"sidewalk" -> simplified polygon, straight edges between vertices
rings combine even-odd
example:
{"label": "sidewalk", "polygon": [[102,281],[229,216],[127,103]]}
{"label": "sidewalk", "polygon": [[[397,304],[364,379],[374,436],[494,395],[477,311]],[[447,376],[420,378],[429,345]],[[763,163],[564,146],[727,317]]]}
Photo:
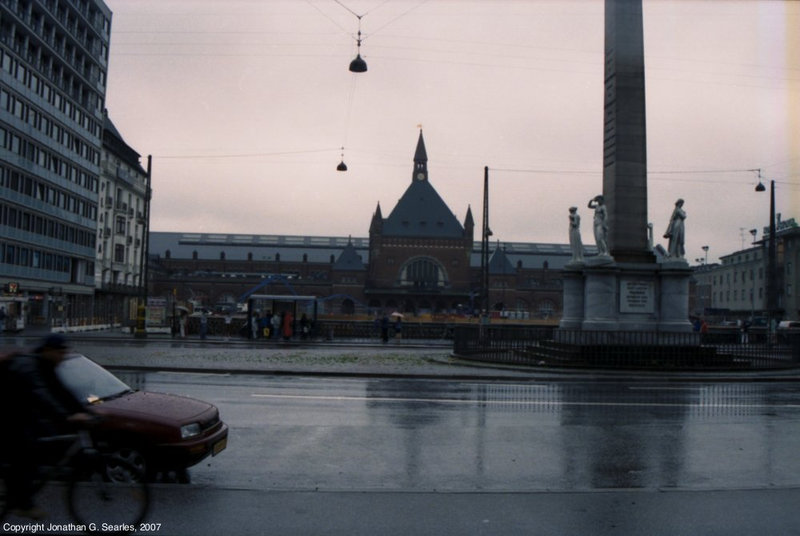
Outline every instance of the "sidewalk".
{"label": "sidewalk", "polygon": [[[137,338],[118,329],[68,334],[75,351],[84,354],[106,367],[121,369],[243,374],[394,377],[496,381],[638,381],[667,382],[671,381],[732,382],[800,381],[800,370],[772,370],[741,372],[713,371],[709,372],[639,371],[539,368],[469,361],[452,356],[452,342],[444,340],[392,340],[383,345],[380,340],[278,341],[251,340],[240,338],[210,337],[204,340],[194,337],[183,339],[173,338],[168,334],[148,334],[148,338]],[[4,335],[0,347],[31,348],[48,332],[27,329],[25,333],[14,336]]]}

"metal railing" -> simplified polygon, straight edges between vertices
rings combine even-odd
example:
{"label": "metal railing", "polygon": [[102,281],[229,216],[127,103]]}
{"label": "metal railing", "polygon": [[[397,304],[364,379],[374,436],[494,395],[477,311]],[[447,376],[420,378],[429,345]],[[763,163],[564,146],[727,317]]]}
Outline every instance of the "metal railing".
{"label": "metal railing", "polygon": [[456,326],[454,330],[454,355],[467,359],[486,362],[543,367],[574,367],[624,369],[676,370],[750,370],[800,367],[800,334],[750,334],[745,338],[741,334],[728,332],[696,333],[674,333],[639,331],[633,332],[564,330],[556,328],[513,326]]}

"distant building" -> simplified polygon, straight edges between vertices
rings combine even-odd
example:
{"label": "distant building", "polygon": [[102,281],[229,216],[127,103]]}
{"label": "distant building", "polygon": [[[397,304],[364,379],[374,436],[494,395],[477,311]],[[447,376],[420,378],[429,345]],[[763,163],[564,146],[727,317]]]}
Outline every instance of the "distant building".
{"label": "distant building", "polygon": [[95,283],[95,263],[101,155],[111,17],[109,8],[101,0],[58,1],[8,0],[0,3],[0,276],[5,300],[14,299],[19,313],[31,322],[59,324],[69,321],[91,321]]}
{"label": "distant building", "polygon": [[96,299],[95,313],[96,322],[104,324],[115,324],[128,322],[135,317],[138,300],[145,293],[144,267],[147,225],[149,214],[149,184],[147,171],[142,167],[139,154],[127,144],[106,114],[104,123],[103,148],[99,197],[97,252],[95,267]]}
{"label": "distant building", "polygon": [[[701,267],[696,270],[696,279],[699,273],[711,278],[711,301],[705,313],[722,318],[739,319],[754,317],[764,317],[767,313],[767,272],[768,268],[767,249],[770,228],[766,227],[762,239],[754,246],[722,256],[720,264],[707,267]],[[778,214],[776,225],[776,264],[777,314],[784,319],[797,320],[800,316],[800,301],[797,295],[797,290],[800,283],[800,275],[797,268],[800,261],[800,229],[794,219],[782,220]]]}
{"label": "distant building", "polygon": [[[231,306],[256,288],[260,293],[311,295],[320,297],[327,311],[338,313],[402,311],[414,314],[447,314],[472,312],[480,295],[480,242],[475,240],[472,211],[468,206],[463,221],[456,217],[436,191],[429,179],[424,140],[421,131],[414,156],[411,184],[385,219],[379,203],[369,223],[369,237],[350,237],[167,233],[150,233],[151,272],[149,296],[169,299],[174,295],[182,301],[196,300],[211,306]],[[572,257],[566,244],[498,243],[492,249],[489,270],[489,298],[496,315],[518,318],[553,319],[561,314],[561,270]]]}

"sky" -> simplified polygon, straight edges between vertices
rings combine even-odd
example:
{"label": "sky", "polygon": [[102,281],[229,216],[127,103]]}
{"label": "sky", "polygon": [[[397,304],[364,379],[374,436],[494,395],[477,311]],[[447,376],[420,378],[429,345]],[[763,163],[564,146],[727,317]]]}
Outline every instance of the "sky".
{"label": "sky", "polygon": [[[484,167],[489,166],[489,216],[494,242],[568,243],[568,207],[579,206],[584,243],[592,243],[590,199],[602,191],[604,2],[595,0],[105,0],[113,14],[106,104],[110,117],[127,143],[152,163],[151,231],[365,237],[378,203],[385,218],[411,182],[414,152],[421,128],[426,144],[430,182],[461,222],[471,206],[480,241]],[[775,180],[776,210],[784,220],[800,215],[800,2],[759,0],[643,0],[647,122],[648,216],[660,244],[676,199],[686,200],[686,258],[692,263],[707,256],[709,261],[751,245],[750,229],[761,231],[769,222],[769,181]],[[358,30],[367,73],[351,73],[347,67],[358,52]],[[761,176],[768,193],[754,192]],[[335,169],[343,159],[347,172]]]}

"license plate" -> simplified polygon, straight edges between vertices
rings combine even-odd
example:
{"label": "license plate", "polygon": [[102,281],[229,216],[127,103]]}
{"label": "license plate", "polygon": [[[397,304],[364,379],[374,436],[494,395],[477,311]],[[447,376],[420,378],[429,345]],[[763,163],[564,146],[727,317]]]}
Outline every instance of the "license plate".
{"label": "license plate", "polygon": [[213,445],[212,450],[212,456],[215,456],[225,449],[227,445],[227,438],[224,438]]}

